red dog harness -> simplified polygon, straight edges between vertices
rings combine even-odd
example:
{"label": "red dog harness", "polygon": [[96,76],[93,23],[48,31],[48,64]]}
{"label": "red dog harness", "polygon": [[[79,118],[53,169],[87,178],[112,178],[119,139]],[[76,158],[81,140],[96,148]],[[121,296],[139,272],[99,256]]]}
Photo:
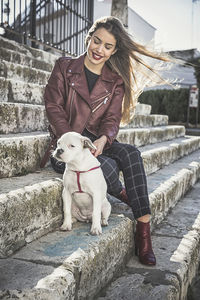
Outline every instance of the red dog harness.
{"label": "red dog harness", "polygon": [[79,190],[75,192],[78,193],[83,193],[82,188],[81,190],[80,179],[80,175],[81,173],[85,173],[96,169],[101,167],[99,166],[92,168],[86,171],[78,171],[70,170],[76,173],[77,177],[77,182],[78,188]]}

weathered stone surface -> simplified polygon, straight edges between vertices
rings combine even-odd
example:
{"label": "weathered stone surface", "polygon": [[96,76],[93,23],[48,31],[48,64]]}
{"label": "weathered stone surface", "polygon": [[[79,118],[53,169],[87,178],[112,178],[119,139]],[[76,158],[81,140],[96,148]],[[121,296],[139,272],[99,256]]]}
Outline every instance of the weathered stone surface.
{"label": "weathered stone surface", "polygon": [[33,83],[41,85],[45,85],[47,82],[50,75],[50,73],[48,72],[37,69],[19,65],[19,64],[9,62],[1,60],[0,63],[0,76],[9,79],[14,79],[14,80],[26,82]]}
{"label": "weathered stone surface", "polygon": [[[124,264],[131,255],[133,244],[133,223],[127,218],[116,216],[111,216],[109,222],[109,226],[103,228],[103,234],[100,236],[90,236],[89,231],[91,224],[75,223],[73,232],[59,232],[51,233],[21,250],[14,257],[18,264],[22,260],[25,267],[31,262],[34,266],[33,273],[40,274],[41,266],[45,265],[48,266],[63,264],[56,268],[49,274],[50,268],[48,267],[42,271],[47,274],[35,284],[35,280],[32,284],[30,279],[30,268],[22,268],[23,274],[18,276],[23,278],[21,282],[16,281],[16,276],[13,276],[6,288],[9,288],[10,292],[6,292],[14,295],[20,291],[12,291],[16,288],[20,290],[21,299],[29,299],[24,296],[35,295],[36,291],[42,299],[73,299],[76,293],[76,299],[91,299],[116,273]],[[8,278],[8,273],[13,270],[11,259],[7,260],[2,259],[4,266],[9,260],[8,269],[6,275],[2,274],[2,281],[1,288],[4,288],[5,277]],[[65,298],[66,294],[61,295],[63,291],[69,290],[69,282],[71,286],[71,298]],[[28,283],[24,290],[22,287],[24,281]],[[42,298],[45,292],[48,297]],[[53,298],[56,294],[58,298]]]}
{"label": "weathered stone surface", "polygon": [[11,254],[26,244],[52,230],[61,223],[62,215],[62,201],[61,197],[62,189],[62,181],[55,179],[29,186],[16,190],[14,190],[6,194],[1,194],[0,199],[0,257],[5,257]]}
{"label": "weathered stone surface", "polygon": [[1,35],[0,40],[0,47],[3,48],[15,51],[15,52],[26,55],[27,56],[32,58],[36,58],[42,61],[43,61],[47,62],[51,64],[54,63],[58,56],[38,49],[32,48],[28,46],[20,44],[14,41],[4,38]]}
{"label": "weathered stone surface", "polygon": [[11,102],[24,103],[37,104],[39,105],[44,104],[43,96],[44,94],[44,89],[45,87],[41,85],[19,81],[11,79],[7,79],[0,77],[0,101],[3,102]]}
{"label": "weathered stone surface", "polygon": [[47,167],[39,170],[34,173],[30,173],[26,175],[19,176],[7,178],[1,178],[0,193],[1,194],[6,194],[14,190],[20,189],[25,187],[26,186],[31,186],[34,184],[42,183],[49,180],[58,178],[62,179],[62,174],[54,173],[56,172],[52,169],[53,168],[49,166]]}
{"label": "weathered stone surface", "polygon": [[1,47],[0,50],[0,57],[5,61],[6,61],[24,66],[24,65],[28,67],[43,70],[49,72],[51,72],[54,64],[54,60],[51,61],[51,63],[46,62],[43,60],[42,60],[17,52],[16,51]]}
{"label": "weathered stone surface", "polygon": [[[52,274],[46,276],[46,281],[41,283],[39,282],[41,287],[36,286],[32,288],[28,288],[13,290],[6,290],[0,291],[0,299],[16,299],[31,300],[35,299],[40,300],[67,300],[65,299],[74,300],[75,298],[76,282],[75,282],[73,274],[62,266],[61,266],[53,270]],[[43,265],[39,266],[36,269],[37,273],[39,268],[43,268],[43,274],[45,269]],[[27,274],[24,272],[23,277]],[[33,276],[33,280],[35,279]]]}
{"label": "weathered stone surface", "polygon": [[44,106],[40,105],[36,105],[16,103],[0,102],[0,134],[17,133],[27,132],[42,131],[46,131],[48,127],[48,123]]}
{"label": "weathered stone surface", "polygon": [[50,274],[54,271],[54,267],[49,265],[48,266],[44,265],[41,264],[41,265],[34,263],[16,259],[1,259],[0,262],[0,290],[4,290],[3,289],[7,290],[12,289],[12,290],[23,289],[33,288],[38,282],[41,278]]}
{"label": "weathered stone surface", "polygon": [[138,102],[135,109],[135,115],[150,115],[151,111],[151,105],[145,104],[140,103]]}
{"label": "weathered stone surface", "polygon": [[0,178],[26,174],[30,172],[33,172],[39,168],[39,165],[49,143],[49,135],[45,133],[46,134],[40,133],[32,133],[29,135],[25,134],[21,134],[20,136],[11,136],[4,137],[0,136]]}
{"label": "weathered stone surface", "polygon": [[185,137],[187,138],[182,138],[174,139],[171,143],[171,141],[164,142],[154,146],[150,145],[145,146],[138,149],[142,152],[142,155],[145,171],[147,175],[157,171],[157,170],[161,168],[165,165],[167,165],[184,156],[200,148],[200,137]]}
{"label": "weathered stone surface", "polygon": [[126,129],[120,129],[117,138],[120,142],[125,143],[129,143],[138,147],[149,144],[152,144],[168,140],[172,140],[172,139],[184,136],[185,132],[185,127],[183,126],[164,126],[160,127],[141,128],[135,129],[137,128],[131,129],[132,128]]}
{"label": "weathered stone surface", "polygon": [[[114,281],[105,292],[105,296],[103,291],[101,292],[101,296],[96,299],[99,300],[116,300],[120,299],[127,300],[145,300],[143,299],[152,300],[179,300],[179,292],[177,288],[172,285],[166,278],[162,278],[166,275],[158,272],[156,280],[152,278],[148,282],[147,277],[148,270],[146,269],[143,275],[135,273],[131,274],[126,272],[119,278]],[[153,277],[151,273],[150,276]]]}
{"label": "weathered stone surface", "polygon": [[125,126],[126,125],[122,126],[121,124],[121,128],[131,128],[135,127],[137,128],[144,127],[161,126],[167,126],[168,124],[168,116],[166,115],[157,115],[154,114],[150,115],[135,115],[132,122]]}

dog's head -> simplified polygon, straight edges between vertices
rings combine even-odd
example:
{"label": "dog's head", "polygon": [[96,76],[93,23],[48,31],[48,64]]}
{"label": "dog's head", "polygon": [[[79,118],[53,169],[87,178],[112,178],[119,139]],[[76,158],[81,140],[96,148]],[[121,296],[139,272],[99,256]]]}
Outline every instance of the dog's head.
{"label": "dog's head", "polygon": [[96,149],[95,145],[93,144],[89,138],[85,137],[78,133],[74,132],[68,132],[61,136],[57,143],[57,147],[53,153],[53,156],[58,160],[68,163],[72,161],[76,160],[77,157],[81,155],[86,148],[92,149]]}

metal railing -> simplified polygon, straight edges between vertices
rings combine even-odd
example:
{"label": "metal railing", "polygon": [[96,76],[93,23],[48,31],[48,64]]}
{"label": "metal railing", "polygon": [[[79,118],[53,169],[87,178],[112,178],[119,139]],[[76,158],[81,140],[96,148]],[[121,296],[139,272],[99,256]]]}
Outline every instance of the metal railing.
{"label": "metal railing", "polygon": [[8,38],[13,39],[21,43],[27,44],[33,47],[48,50],[53,49],[62,53],[76,56],[80,54],[84,51],[84,42],[85,36],[93,21],[93,0],[14,0],[0,0],[0,26],[4,31],[2,35]]}

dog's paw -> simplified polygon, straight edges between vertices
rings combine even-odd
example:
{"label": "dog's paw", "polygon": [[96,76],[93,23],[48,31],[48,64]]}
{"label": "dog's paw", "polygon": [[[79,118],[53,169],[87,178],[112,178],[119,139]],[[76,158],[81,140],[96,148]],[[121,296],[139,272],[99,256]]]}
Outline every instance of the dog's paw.
{"label": "dog's paw", "polygon": [[94,227],[92,226],[90,233],[93,235],[98,235],[102,234],[102,228],[100,227]]}
{"label": "dog's paw", "polygon": [[108,220],[104,219],[102,219],[101,222],[102,226],[108,226]]}
{"label": "dog's paw", "polygon": [[64,222],[60,228],[61,231],[71,231],[72,229],[72,224],[64,224]]}

